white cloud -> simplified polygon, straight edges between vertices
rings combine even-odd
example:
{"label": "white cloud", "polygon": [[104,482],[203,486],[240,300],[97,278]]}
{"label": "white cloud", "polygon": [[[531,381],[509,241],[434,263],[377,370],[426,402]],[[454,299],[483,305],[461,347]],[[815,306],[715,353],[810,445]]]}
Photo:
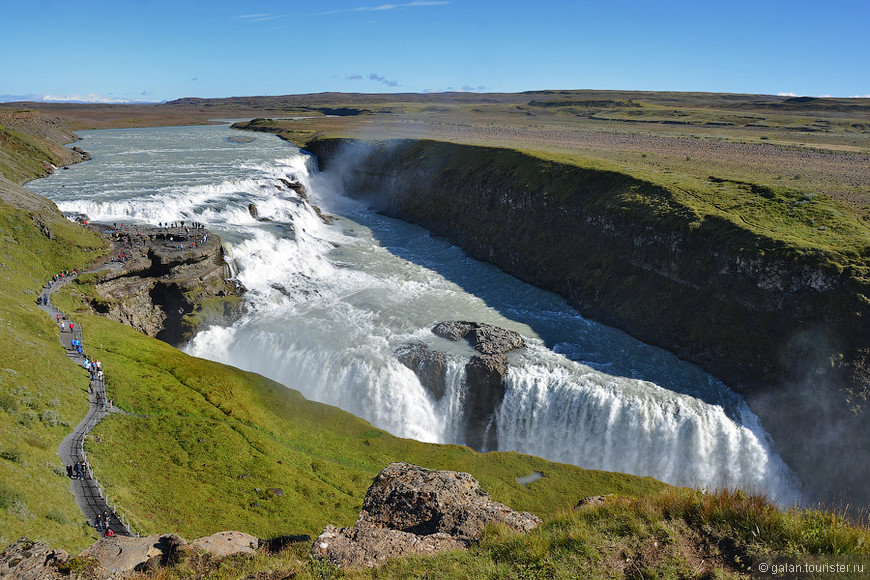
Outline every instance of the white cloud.
{"label": "white cloud", "polygon": [[[40,100],[43,102],[58,102],[81,103],[94,103],[117,104],[121,104],[137,102],[160,102],[155,100],[149,100],[139,99],[135,100],[129,99],[120,99],[109,97],[105,97],[95,93],[83,94],[54,95],[48,94],[42,96]],[[146,94],[143,91],[142,95]]]}
{"label": "white cloud", "polygon": [[776,96],[791,97],[798,97],[799,95],[793,92],[780,92],[776,94],[778,95]]}
{"label": "white cloud", "polygon": [[865,94],[867,95],[853,95],[846,98],[861,98],[870,99],[870,94]]}

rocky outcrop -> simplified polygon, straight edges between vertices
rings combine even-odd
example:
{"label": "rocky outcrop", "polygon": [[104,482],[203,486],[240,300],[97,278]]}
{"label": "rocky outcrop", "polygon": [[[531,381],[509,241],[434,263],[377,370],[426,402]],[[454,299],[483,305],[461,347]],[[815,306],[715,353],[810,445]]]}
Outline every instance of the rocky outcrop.
{"label": "rocky outcrop", "polygon": [[466,339],[472,348],[485,355],[504,354],[516,349],[525,347],[525,342],[519,333],[484,323],[457,321],[449,321],[436,324],[431,330],[435,335],[455,341]]}
{"label": "rocky outcrop", "polygon": [[[617,172],[556,163],[509,150],[426,141],[356,142],[327,139],[310,142],[305,148],[317,155],[320,168],[340,176],[350,194],[367,200],[383,213],[420,225],[523,280],[562,295],[584,315],[626,331],[645,342],[665,348],[705,368],[743,393],[775,440],[781,454],[805,484],[805,495],[818,498],[842,495],[862,504],[870,504],[870,423],[866,415],[870,410],[870,290],[865,257],[791,248],[785,243],[758,235],[716,215],[700,216],[681,205],[667,188]],[[852,433],[853,439],[838,438],[832,446],[829,433]],[[860,448],[862,467],[843,469],[856,463],[855,450]]]}
{"label": "rocky outcrop", "polygon": [[[228,531],[197,539],[189,543],[177,534],[152,535],[140,538],[131,536],[119,536],[104,537],[95,542],[72,559],[68,553],[62,550],[54,550],[42,542],[35,542],[22,538],[6,548],[0,556],[0,577],[18,580],[59,580],[63,578],[85,578],[89,580],[99,580],[126,577],[135,572],[151,572],[162,566],[171,566],[182,560],[193,550],[221,557],[239,554],[252,556],[261,544],[258,538],[242,532]],[[69,569],[71,561],[75,563],[77,573]],[[300,541],[300,537],[291,537],[290,541]]]}
{"label": "rocky outcrop", "polygon": [[42,542],[34,542],[22,537],[14,543],[6,547],[0,556],[0,578],[7,578],[19,580],[59,580],[65,576],[59,570],[70,558],[69,554],[62,550],[53,550],[46,544]]}
{"label": "rocky outcrop", "polygon": [[310,554],[339,566],[348,568],[376,566],[393,557],[415,554],[461,549],[478,540],[484,527],[491,523],[499,523],[519,532],[528,532],[542,523],[538,517],[526,512],[521,513],[492,500],[471,474],[449,471],[435,471],[404,463],[393,463],[384,468],[367,491],[359,518],[354,528],[337,528],[329,525],[313,544]]}
{"label": "rocky outcrop", "polygon": [[423,536],[389,529],[338,528],[328,524],[316,541],[311,551],[314,557],[324,559],[337,566],[344,568],[352,568],[375,567],[392,558],[403,557],[417,554],[422,555],[431,555],[445,551],[465,549],[469,544],[445,534],[435,534]]}
{"label": "rocky outcrop", "polygon": [[455,341],[466,339],[471,347],[481,354],[473,356],[465,366],[465,378],[468,389],[466,404],[467,425],[465,439],[467,445],[479,451],[498,449],[496,413],[504,398],[505,383],[508,367],[507,353],[513,350],[525,347],[525,342],[519,333],[483,323],[460,321],[450,321],[436,324],[432,330],[435,335]]}
{"label": "rocky outcrop", "polygon": [[240,314],[242,305],[236,286],[230,281],[219,237],[202,229],[186,231],[183,227],[159,228],[140,226],[127,226],[109,229],[105,226],[91,226],[103,230],[104,237],[114,245],[113,267],[102,271],[95,280],[95,296],[91,297],[90,304],[97,312],[171,344],[179,344],[189,339],[199,326],[208,323],[229,323]]}
{"label": "rocky outcrop", "polygon": [[[525,347],[525,342],[519,333],[484,323],[461,321],[447,321],[436,324],[432,329],[434,335],[454,341],[466,339],[471,347],[480,354],[472,356],[465,366],[465,383],[467,387],[467,397],[465,402],[466,444],[478,451],[498,449],[496,413],[504,397],[506,376],[508,368],[507,352]],[[415,372],[422,384],[437,400],[441,400],[446,388],[445,379],[448,357],[445,353],[430,350],[424,343],[399,346],[395,353],[399,361]]]}

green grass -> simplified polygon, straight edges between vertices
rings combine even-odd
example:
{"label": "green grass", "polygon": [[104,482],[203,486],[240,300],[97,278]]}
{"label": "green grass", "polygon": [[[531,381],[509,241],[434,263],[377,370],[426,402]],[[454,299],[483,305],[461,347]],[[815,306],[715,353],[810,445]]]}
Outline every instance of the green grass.
{"label": "green grass", "polygon": [[268,573],[305,580],[317,578],[380,579],[422,578],[443,580],[477,578],[544,579],[605,578],[744,578],[754,558],[774,555],[795,557],[797,561],[810,561],[814,554],[839,555],[841,560],[868,562],[870,551],[870,531],[831,514],[809,510],[779,511],[755,496],[737,492],[706,493],[673,488],[639,498],[611,497],[602,505],[561,512],[530,533],[518,534],[500,526],[486,527],[482,539],[468,550],[391,560],[377,569],[344,571],[308,557],[308,543],[296,543],[273,555],[262,549],[256,556],[237,556],[221,560],[201,554],[190,554],[174,567],[162,569],[146,577],[159,579],[198,578],[240,579]]}
{"label": "green grass", "polygon": [[[21,536],[50,540],[54,546],[71,549],[81,547],[96,537],[82,526],[84,519],[74,501],[57,450],[58,445],[87,412],[87,377],[66,356],[59,343],[58,327],[35,305],[37,293],[47,279],[64,269],[84,266],[102,246],[100,240],[67,221],[57,212],[31,215],[0,200],[0,340],[4,345],[4,359],[0,367],[0,468],[4,474],[0,496],[17,500],[11,504],[0,497],[0,544],[11,542]],[[47,238],[37,224],[37,220],[52,232],[54,240]]]}

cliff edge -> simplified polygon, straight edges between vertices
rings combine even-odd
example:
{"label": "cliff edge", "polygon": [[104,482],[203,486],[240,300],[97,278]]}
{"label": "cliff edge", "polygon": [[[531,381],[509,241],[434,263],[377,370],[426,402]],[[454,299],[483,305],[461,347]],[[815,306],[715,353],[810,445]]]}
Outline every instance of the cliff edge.
{"label": "cliff edge", "polygon": [[219,236],[198,225],[192,229],[181,224],[170,227],[131,225],[112,226],[91,224],[113,248],[109,256],[113,266],[92,277],[84,277],[79,281],[94,284],[93,291],[88,292],[87,301],[96,312],[128,325],[145,334],[175,345],[188,341],[200,326],[209,323],[229,323],[241,314],[242,304],[238,288],[231,282]]}

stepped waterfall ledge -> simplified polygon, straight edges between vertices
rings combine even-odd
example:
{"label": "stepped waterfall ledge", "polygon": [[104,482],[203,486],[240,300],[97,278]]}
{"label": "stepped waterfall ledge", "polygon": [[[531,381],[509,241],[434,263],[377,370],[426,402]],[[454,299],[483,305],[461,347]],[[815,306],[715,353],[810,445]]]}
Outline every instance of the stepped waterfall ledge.
{"label": "stepped waterfall ledge", "polygon": [[[268,134],[245,143],[230,139],[236,132],[224,126],[81,132],[83,146],[95,159],[31,184],[33,189],[55,201],[63,211],[83,213],[93,221],[156,223],[188,220],[203,223],[220,236],[234,277],[244,291],[245,311],[230,325],[205,327],[182,347],[189,353],[254,371],[301,391],[306,397],[343,408],[396,435],[431,442],[469,444],[479,449],[515,450],[585,467],[652,476],[670,483],[709,488],[738,487],[763,493],[784,504],[798,499],[800,485],[743,399],[713,376],[663,350],[645,344],[620,331],[585,319],[559,296],[524,283],[489,264],[472,259],[459,248],[417,226],[376,213],[367,204],[345,196],[342,185],[329,173],[318,173],[312,157]],[[469,362],[483,354],[466,338],[451,340],[431,331],[443,321],[468,321],[520,335],[524,346],[500,352],[500,392],[492,409],[471,409],[480,398],[469,376]],[[410,345],[437,354],[438,394],[398,356]]]}

